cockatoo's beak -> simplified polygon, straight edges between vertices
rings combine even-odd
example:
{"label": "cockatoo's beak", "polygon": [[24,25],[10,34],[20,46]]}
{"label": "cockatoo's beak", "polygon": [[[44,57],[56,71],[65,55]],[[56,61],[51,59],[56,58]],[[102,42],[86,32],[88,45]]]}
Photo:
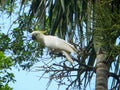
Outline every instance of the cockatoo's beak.
{"label": "cockatoo's beak", "polygon": [[36,40],[36,38],[33,34],[32,36],[32,39],[35,40]]}

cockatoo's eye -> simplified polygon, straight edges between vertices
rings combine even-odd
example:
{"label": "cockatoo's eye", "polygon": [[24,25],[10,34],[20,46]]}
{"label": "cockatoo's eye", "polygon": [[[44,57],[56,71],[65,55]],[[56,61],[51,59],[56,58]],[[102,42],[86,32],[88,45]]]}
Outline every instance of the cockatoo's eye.
{"label": "cockatoo's eye", "polygon": [[37,36],[38,34],[36,32],[34,36]]}

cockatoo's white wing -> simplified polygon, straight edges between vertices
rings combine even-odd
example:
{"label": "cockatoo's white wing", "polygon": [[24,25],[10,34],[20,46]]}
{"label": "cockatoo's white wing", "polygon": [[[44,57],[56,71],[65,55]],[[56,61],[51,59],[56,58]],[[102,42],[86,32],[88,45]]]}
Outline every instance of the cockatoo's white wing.
{"label": "cockatoo's white wing", "polygon": [[65,50],[66,52],[73,53],[71,52],[76,53],[77,53],[77,51],[74,47],[74,46],[66,42],[66,41],[55,36],[45,36],[44,41],[46,47],[47,45],[47,47],[56,49]]}

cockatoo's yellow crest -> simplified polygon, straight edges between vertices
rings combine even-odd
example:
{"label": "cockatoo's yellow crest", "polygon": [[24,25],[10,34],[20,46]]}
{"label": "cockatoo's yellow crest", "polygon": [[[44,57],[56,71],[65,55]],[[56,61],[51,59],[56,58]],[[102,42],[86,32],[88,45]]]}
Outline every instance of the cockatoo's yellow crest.
{"label": "cockatoo's yellow crest", "polygon": [[44,30],[40,31],[40,33],[45,34],[47,31],[46,30],[42,31]]}

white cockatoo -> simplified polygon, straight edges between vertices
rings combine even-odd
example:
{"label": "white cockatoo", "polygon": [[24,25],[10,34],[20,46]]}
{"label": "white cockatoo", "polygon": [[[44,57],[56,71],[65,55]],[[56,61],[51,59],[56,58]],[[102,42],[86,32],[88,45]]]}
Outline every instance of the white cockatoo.
{"label": "white cockatoo", "polygon": [[56,51],[64,53],[62,54],[65,55],[66,58],[72,63],[73,63],[73,61],[71,57],[70,58],[70,53],[77,53],[77,51],[75,47],[69,43],[68,43],[64,40],[60,38],[59,38],[56,36],[49,35],[45,35],[39,31],[34,31],[30,34],[32,34],[32,39],[35,40],[40,43],[46,47],[53,49]]}

